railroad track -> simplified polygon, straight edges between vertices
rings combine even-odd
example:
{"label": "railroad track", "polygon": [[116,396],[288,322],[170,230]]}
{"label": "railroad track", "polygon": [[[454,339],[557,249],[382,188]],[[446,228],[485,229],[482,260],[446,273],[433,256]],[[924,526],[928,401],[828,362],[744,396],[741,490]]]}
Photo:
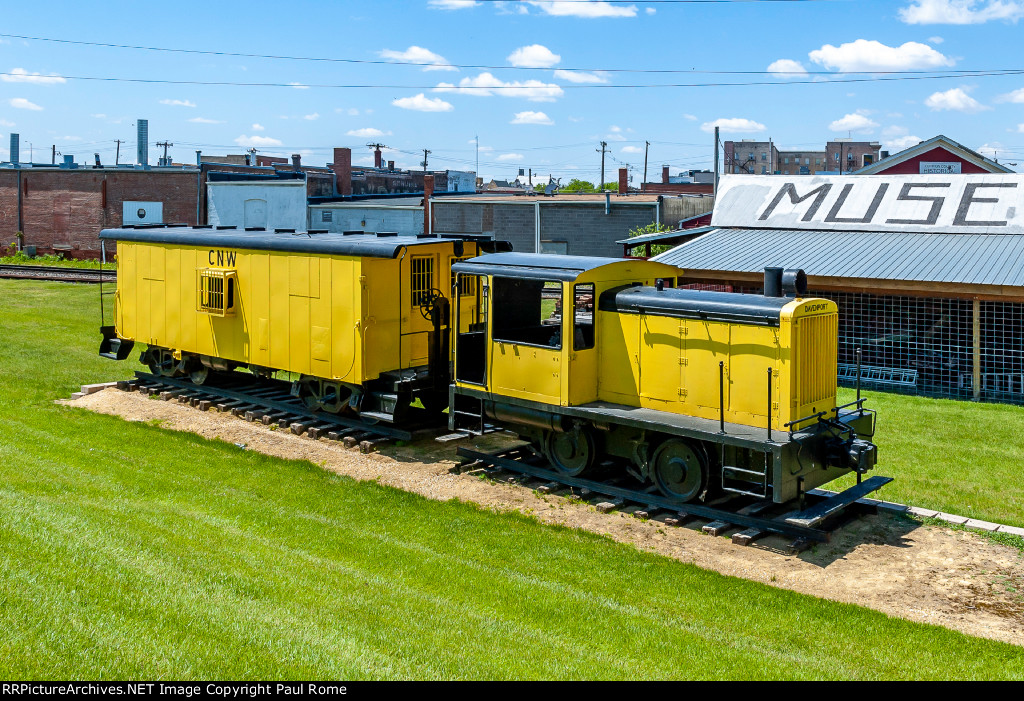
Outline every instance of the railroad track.
{"label": "railroad track", "polygon": [[196,385],[187,380],[163,377],[143,372],[135,372],[136,378],[118,383],[118,389],[141,392],[167,401],[176,400],[204,411],[214,408],[251,421],[256,421],[315,439],[322,437],[343,442],[346,447],[359,446],[361,452],[368,453],[383,445],[397,441],[408,441],[436,435],[443,426],[439,420],[432,423],[425,421],[415,425],[400,428],[389,424],[371,423],[358,417],[342,416],[311,411],[297,398],[291,395],[289,382],[235,373],[238,377],[219,378],[218,384]]}
{"label": "railroad track", "polygon": [[[877,512],[877,507],[859,502],[860,497],[892,479],[875,476],[840,494],[822,493],[812,490],[806,494],[802,509],[793,503],[781,504],[739,496],[726,496],[708,503],[683,503],[664,497],[653,487],[645,488],[619,470],[610,479],[587,479],[566,476],[549,469],[546,462],[526,446],[489,454],[460,446],[457,451],[464,460],[462,471],[480,469],[491,478],[517,482],[541,492],[590,501],[599,512],[623,511],[639,517],[658,520],[670,526],[681,526],[693,521],[703,521],[702,531],[714,536],[731,534],[732,543],[745,546],[773,533],[793,538],[786,548],[789,553],[801,552],[815,543],[829,542],[834,531],[857,516]],[[609,471],[610,463],[596,468],[594,477],[601,477],[602,467]]]}
{"label": "railroad track", "polygon": [[52,281],[97,283],[102,282],[114,283],[117,279],[116,270],[103,270],[88,268],[75,268],[51,266],[0,264],[0,278],[48,280]]}

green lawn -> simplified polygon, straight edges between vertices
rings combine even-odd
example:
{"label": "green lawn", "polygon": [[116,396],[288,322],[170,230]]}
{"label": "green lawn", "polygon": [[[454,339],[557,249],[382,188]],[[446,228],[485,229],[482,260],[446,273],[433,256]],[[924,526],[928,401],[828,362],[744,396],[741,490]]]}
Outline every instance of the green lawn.
{"label": "green lawn", "polygon": [[33,265],[57,267],[80,268],[116,270],[116,263],[111,262],[103,265],[97,260],[66,259],[60,254],[52,254],[29,257],[22,253],[16,253],[12,255],[0,256],[0,264]]}
{"label": "green lawn", "polygon": [[[1024,407],[925,398],[867,391],[862,395],[870,398],[866,406],[878,410],[876,443],[880,446],[877,473],[896,478],[879,493],[880,498],[1024,528]],[[840,403],[855,399],[854,390],[840,389]],[[853,484],[852,477],[834,482],[830,487],[837,488]]]}
{"label": "green lawn", "polygon": [[434,502],[398,490],[338,477],[310,464],[271,458],[226,444],[52,404],[82,383],[127,376],[132,366],[98,359],[94,287],[0,280],[0,678],[310,678],[1024,678],[1024,650],[701,570],[596,536],[453,502]]}

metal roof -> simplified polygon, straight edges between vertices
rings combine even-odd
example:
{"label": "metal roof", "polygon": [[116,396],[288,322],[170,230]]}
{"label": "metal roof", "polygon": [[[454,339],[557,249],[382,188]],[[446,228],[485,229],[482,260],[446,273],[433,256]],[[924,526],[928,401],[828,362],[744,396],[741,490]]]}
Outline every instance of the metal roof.
{"label": "metal roof", "polygon": [[104,229],[100,232],[99,239],[133,242],[160,243],[183,246],[220,247],[253,250],[281,251],[364,257],[395,258],[404,247],[442,243],[455,239],[432,236],[406,236],[365,234],[361,232],[349,234],[327,233],[322,230],[305,232],[255,230],[221,229],[195,227],[151,227]]}
{"label": "metal roof", "polygon": [[452,266],[452,270],[458,273],[504,275],[514,277],[545,279],[572,281],[585,272],[606,265],[633,262],[626,259],[616,258],[506,252],[500,252],[480,256],[459,262]]}
{"label": "metal roof", "polygon": [[[686,236],[697,235],[705,233],[713,229],[711,226],[705,226],[686,229],[677,229],[667,232],[663,232],[641,235],[616,241],[619,244],[639,245],[644,243],[675,239]],[[709,212],[697,216],[709,216]]]}
{"label": "metal roof", "polygon": [[761,273],[765,267],[802,268],[809,276],[986,285],[1024,286],[1024,234],[942,234],[820,231],[806,230],[719,228],[651,259],[691,271],[707,270],[735,272]]}

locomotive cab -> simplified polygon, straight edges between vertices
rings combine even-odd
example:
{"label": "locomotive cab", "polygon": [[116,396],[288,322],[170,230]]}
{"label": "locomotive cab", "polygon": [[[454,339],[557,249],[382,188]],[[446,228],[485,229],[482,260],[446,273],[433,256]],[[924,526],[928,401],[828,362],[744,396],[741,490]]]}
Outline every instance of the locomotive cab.
{"label": "locomotive cab", "polygon": [[466,260],[452,267],[458,282],[470,278],[476,295],[473,316],[461,319],[456,338],[449,427],[482,430],[488,421],[513,429],[561,473],[574,477],[611,458],[640,481],[653,483],[666,496],[685,502],[723,491],[784,502],[853,470],[860,474],[874,466],[873,415],[857,402],[853,408],[836,406],[837,307],[831,300],[806,297],[806,280],[801,271],[787,271],[786,282],[790,296],[782,296],[781,284],[768,286],[770,296],[674,289],[680,269],[649,261],[501,253]]}

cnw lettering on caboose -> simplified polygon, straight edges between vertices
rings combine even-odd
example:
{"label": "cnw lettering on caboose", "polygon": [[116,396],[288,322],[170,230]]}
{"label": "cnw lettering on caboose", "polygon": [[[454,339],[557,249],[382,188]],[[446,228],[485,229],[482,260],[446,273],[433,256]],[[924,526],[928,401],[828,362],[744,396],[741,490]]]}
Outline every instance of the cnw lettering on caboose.
{"label": "cnw lettering on caboose", "polygon": [[237,252],[228,250],[211,249],[208,254],[208,262],[210,266],[221,267],[235,267]]}

